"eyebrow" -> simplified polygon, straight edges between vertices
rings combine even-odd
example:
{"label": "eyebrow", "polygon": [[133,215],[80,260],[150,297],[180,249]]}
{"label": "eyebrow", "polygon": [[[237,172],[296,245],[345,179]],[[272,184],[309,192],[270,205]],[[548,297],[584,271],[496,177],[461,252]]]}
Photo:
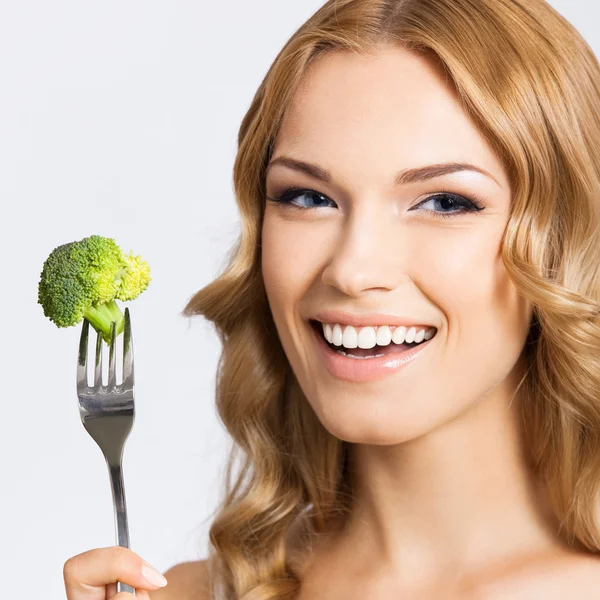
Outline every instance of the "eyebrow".
{"label": "eyebrow", "polygon": [[[451,162],[449,163],[439,163],[416,168],[402,170],[395,177],[393,181],[394,185],[403,185],[425,181],[453,173],[464,171],[471,171],[480,173],[492,179],[498,186],[502,187],[496,178],[490,173],[484,169],[472,164],[460,162]],[[271,160],[267,168],[267,173],[274,165],[280,165],[306,174],[321,181],[329,183],[332,179],[331,174],[320,166],[282,155]]]}

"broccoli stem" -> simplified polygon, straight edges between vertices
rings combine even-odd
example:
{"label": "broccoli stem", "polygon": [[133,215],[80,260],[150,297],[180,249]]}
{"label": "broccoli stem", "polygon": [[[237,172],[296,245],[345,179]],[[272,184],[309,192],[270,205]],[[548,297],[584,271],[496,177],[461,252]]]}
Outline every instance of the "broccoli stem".
{"label": "broccoli stem", "polygon": [[124,331],[124,316],[116,302],[113,300],[107,303],[95,305],[91,305],[84,313],[84,317],[87,319],[97,332],[101,333],[106,343],[110,343],[111,322],[116,322],[116,334],[117,336]]}

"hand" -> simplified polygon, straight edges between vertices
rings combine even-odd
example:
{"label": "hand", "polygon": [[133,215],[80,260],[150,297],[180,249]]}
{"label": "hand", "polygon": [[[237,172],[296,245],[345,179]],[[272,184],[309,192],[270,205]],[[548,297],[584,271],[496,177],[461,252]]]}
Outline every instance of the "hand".
{"label": "hand", "polygon": [[[146,590],[152,591],[162,587],[159,582],[146,579],[142,568],[148,564],[139,556],[129,549],[119,546],[114,546],[90,550],[72,557],[65,562],[63,570],[67,600],[123,600],[134,598],[150,600],[150,596]],[[135,596],[128,592],[121,592],[117,595],[117,581],[127,584],[135,589]],[[151,566],[149,572],[153,571]]]}

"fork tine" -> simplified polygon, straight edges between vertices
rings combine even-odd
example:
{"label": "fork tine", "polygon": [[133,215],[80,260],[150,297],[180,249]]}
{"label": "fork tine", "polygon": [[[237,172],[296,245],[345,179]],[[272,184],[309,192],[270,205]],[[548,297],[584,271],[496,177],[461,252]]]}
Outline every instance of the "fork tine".
{"label": "fork tine", "polygon": [[80,340],[78,357],[77,374],[77,388],[80,389],[87,387],[87,350],[88,342],[89,322],[85,318],[83,322]]}
{"label": "fork tine", "polygon": [[131,325],[129,308],[125,308],[125,315],[123,357],[123,387],[128,388],[133,388],[134,380],[133,348],[131,329]]}
{"label": "fork tine", "polygon": [[111,325],[110,343],[109,352],[109,364],[108,387],[110,389],[114,389],[116,386],[116,323],[113,321]]}
{"label": "fork tine", "polygon": [[94,380],[93,384],[95,388],[100,388],[102,385],[102,345],[103,339],[101,333],[97,332],[96,346],[95,363]]}

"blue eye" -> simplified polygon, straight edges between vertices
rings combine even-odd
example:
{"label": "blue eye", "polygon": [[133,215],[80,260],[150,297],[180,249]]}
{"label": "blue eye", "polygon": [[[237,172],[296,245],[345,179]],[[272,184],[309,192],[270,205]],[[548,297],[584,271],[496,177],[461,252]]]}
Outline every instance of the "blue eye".
{"label": "blue eye", "polygon": [[[321,194],[313,190],[293,188],[288,188],[279,195],[273,198],[267,196],[268,199],[279,204],[287,204],[293,207],[307,209],[319,208],[327,205],[327,202],[334,203]],[[310,200],[308,205],[296,202],[297,198],[303,198],[301,197],[311,198],[315,204],[311,205]]]}
{"label": "blue eye", "polygon": [[[480,201],[472,197],[467,197],[448,192],[439,192],[428,197],[410,210],[420,209],[432,214],[432,216],[445,218],[460,214],[478,212],[485,209]],[[331,205],[336,206],[334,202],[318,192],[309,189],[293,188],[287,188],[280,195],[273,197],[266,196],[268,200],[281,205],[286,205],[291,208],[303,210],[325,208]],[[428,203],[437,204],[439,210],[422,209],[421,207]],[[297,199],[305,197],[309,200],[303,203]]]}
{"label": "blue eye", "polygon": [[447,192],[441,192],[428,197],[411,210],[415,210],[430,202],[437,203],[439,208],[451,210],[426,210],[426,212],[431,212],[433,216],[448,217],[457,214],[472,212],[478,212],[485,209],[481,203],[474,198],[470,198]]}

